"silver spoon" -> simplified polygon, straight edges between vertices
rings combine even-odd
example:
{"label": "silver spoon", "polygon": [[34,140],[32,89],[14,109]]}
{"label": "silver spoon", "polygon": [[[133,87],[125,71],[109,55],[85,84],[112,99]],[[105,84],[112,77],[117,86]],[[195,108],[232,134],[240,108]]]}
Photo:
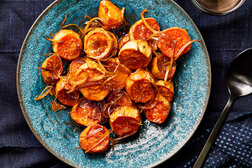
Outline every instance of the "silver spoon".
{"label": "silver spoon", "polygon": [[229,99],[220,116],[212,131],[205,144],[202,150],[193,167],[194,168],[200,168],[204,161],[209,151],[219,132],[221,127],[223,124],[226,118],[230,108],[235,99],[239,97],[248,95],[252,93],[252,48],[248,48],[242,52],[234,59],[229,68],[226,75],[225,82],[230,95]]}

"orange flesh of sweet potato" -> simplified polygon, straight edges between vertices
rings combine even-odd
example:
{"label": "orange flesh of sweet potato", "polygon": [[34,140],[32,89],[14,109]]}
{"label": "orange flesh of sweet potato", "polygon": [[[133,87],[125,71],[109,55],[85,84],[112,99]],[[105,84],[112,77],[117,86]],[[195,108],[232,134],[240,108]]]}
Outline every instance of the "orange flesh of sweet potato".
{"label": "orange flesh of sweet potato", "polygon": [[70,116],[73,121],[80,125],[87,126],[95,124],[100,123],[102,118],[102,112],[100,108],[96,102],[92,102],[85,99],[86,98],[81,98],[78,102],[78,103],[74,105],[70,113]]}
{"label": "orange flesh of sweet potato", "polygon": [[[152,73],[156,78],[160,79],[164,79],[165,77],[166,72],[167,68],[170,64],[170,58],[167,57],[161,54],[162,55],[159,55],[154,58],[153,57],[152,64],[152,70],[151,68]],[[168,80],[172,78],[174,76],[176,69],[176,63],[173,63],[172,69],[167,78]]]}
{"label": "orange flesh of sweet potato", "polygon": [[63,29],[56,33],[55,35],[52,43],[53,51],[57,54],[62,58],[68,60],[72,60],[80,56],[81,52],[82,52],[83,46],[82,41],[79,35],[75,32],[71,30]]}
{"label": "orange flesh of sweet potato", "polygon": [[132,69],[146,68],[149,64],[151,60],[152,56],[152,50],[150,46],[146,41],[138,40],[132,40],[134,41],[130,41],[123,46],[120,50],[118,56],[118,58],[122,64],[123,64],[129,68]]}
{"label": "orange flesh of sweet potato", "polygon": [[152,76],[148,71],[142,70],[137,70],[137,71],[131,74],[126,81],[126,90],[129,96],[133,101],[138,102],[145,103],[155,97],[155,92],[153,86],[154,82],[154,78]]}
{"label": "orange flesh of sweet potato", "polygon": [[122,106],[118,108],[110,115],[110,124],[113,131],[119,136],[131,135],[135,134],[138,130],[139,126],[141,123],[141,118],[138,109],[132,106]]}
{"label": "orange flesh of sweet potato", "polygon": [[93,124],[95,125],[91,125],[85,128],[83,132],[80,134],[79,143],[80,147],[87,153],[101,153],[106,151],[110,147],[110,143],[109,130],[104,126],[97,124]]}
{"label": "orange flesh of sweet potato", "polygon": [[44,82],[49,85],[54,84],[58,81],[59,77],[63,70],[63,66],[61,58],[55,54],[49,57],[42,63],[42,67],[41,71],[42,77]]}
{"label": "orange flesh of sweet potato", "polygon": [[155,103],[155,106],[153,108],[149,109],[145,109],[144,111],[146,118],[152,122],[160,124],[163,123],[168,116],[170,112],[171,108],[171,106],[170,102],[160,95],[157,95],[155,99],[150,103]]}
{"label": "orange flesh of sweet potato", "polygon": [[79,57],[79,58],[76,59],[72,61],[69,67],[69,70],[67,75],[69,83],[74,86],[76,83],[80,82],[87,77],[87,76],[86,72],[82,71],[81,72],[77,74],[77,72],[81,66],[85,63],[84,59]]}
{"label": "orange flesh of sweet potato", "polygon": [[66,76],[62,76],[60,80],[56,83],[56,87],[55,90],[57,99],[63,104],[68,106],[72,106],[76,104],[78,102],[79,96],[79,92],[77,91],[75,91],[71,93],[67,93],[68,90],[66,89],[69,85],[67,81],[67,77]]}
{"label": "orange flesh of sweet potato", "polygon": [[112,92],[111,92],[108,97],[107,102],[112,104],[115,105],[124,106],[128,106],[132,105],[132,101],[131,100],[127,94],[127,93],[121,90],[116,91]]}
{"label": "orange flesh of sweet potato", "polygon": [[174,94],[174,86],[172,81],[167,81],[161,80],[157,82],[156,81],[156,86],[160,94],[170,102],[173,100]]}
{"label": "orange flesh of sweet potato", "polygon": [[109,29],[115,29],[120,28],[123,24],[122,15],[122,11],[116,6],[111,2],[106,0],[102,0],[100,3],[98,11],[98,17],[102,19],[103,20],[104,28],[108,30]]}
{"label": "orange flesh of sweet potato", "polygon": [[[142,20],[140,20],[138,21],[132,25],[129,31],[129,36],[131,40],[143,40],[147,41],[149,37],[154,33],[148,29],[144,24]],[[159,31],[160,31],[160,28],[157,22],[154,18],[145,18],[146,21],[154,30]]]}
{"label": "orange flesh of sweet potato", "polygon": [[105,62],[104,63],[106,70],[110,72],[114,72],[115,70],[115,76],[107,82],[107,85],[110,85],[112,91],[113,90],[120,90],[124,88],[125,86],[125,82],[128,77],[131,73],[131,70],[124,65],[119,62],[118,58],[112,58]]}
{"label": "orange flesh of sweet potato", "polygon": [[110,92],[110,88],[106,86],[101,87],[101,84],[97,84],[97,85],[86,87],[81,88],[79,89],[80,91],[86,99],[96,101],[100,101],[104,99],[109,93]]}
{"label": "orange flesh of sweet potato", "polygon": [[94,30],[87,33],[84,38],[84,50],[87,55],[95,59],[104,59],[108,57],[111,53],[113,49],[113,39],[110,34],[106,31],[100,28],[98,28]]}
{"label": "orange flesh of sweet potato", "polygon": [[[186,30],[177,27],[173,27],[165,30],[159,33],[158,47],[161,52],[166,56],[170,58],[178,53],[179,51],[183,46],[184,45],[190,41],[192,41],[191,40]],[[175,49],[171,43],[171,40],[167,37],[170,37],[176,41]],[[191,46],[188,46],[183,52],[181,55],[184,54],[190,50]],[[173,54],[174,50],[176,52]]]}

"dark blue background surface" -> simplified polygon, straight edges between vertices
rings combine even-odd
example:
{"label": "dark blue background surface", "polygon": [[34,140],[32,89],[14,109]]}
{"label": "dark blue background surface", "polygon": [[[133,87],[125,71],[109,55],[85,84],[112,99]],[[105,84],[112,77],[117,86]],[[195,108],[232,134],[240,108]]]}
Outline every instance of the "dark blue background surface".
{"label": "dark blue background surface", "polygon": [[[69,167],[63,163],[49,153],[36,139],[28,127],[25,121],[18,103],[16,88],[16,66],[21,46],[26,34],[34,21],[38,16],[53,0],[46,0],[42,1],[38,0],[0,0],[0,105],[0,167]],[[194,135],[188,143],[174,156],[158,167],[191,167],[195,161],[228,98],[228,93],[224,84],[224,76],[229,64],[238,53],[247,48],[252,47],[252,1],[247,0],[243,6],[233,13],[226,16],[212,16],[202,13],[192,6],[191,1],[185,1],[175,0],[187,12],[197,25],[205,40],[210,55],[212,70],[212,86],[211,95],[208,107],[202,122]],[[252,146],[252,96],[250,95],[236,101],[221,132],[212,149],[203,167],[252,167],[252,156],[251,152]]]}

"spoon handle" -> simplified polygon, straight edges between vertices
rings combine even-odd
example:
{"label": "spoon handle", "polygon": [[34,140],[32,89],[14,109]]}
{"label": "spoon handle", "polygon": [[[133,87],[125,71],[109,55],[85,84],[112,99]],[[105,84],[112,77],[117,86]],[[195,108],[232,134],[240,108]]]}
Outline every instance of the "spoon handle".
{"label": "spoon handle", "polygon": [[204,146],[195,163],[193,167],[194,168],[200,168],[202,165],[210,149],[218,134],[226,118],[232,104],[235,99],[235,97],[231,95],[219,118],[206,142]]}

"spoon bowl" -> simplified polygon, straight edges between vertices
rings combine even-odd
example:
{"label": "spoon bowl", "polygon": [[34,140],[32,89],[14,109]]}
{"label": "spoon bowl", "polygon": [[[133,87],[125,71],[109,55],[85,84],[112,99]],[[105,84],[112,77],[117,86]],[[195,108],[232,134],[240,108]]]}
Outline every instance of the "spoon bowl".
{"label": "spoon bowl", "polygon": [[251,93],[252,93],[252,48],[249,48],[240,53],[234,60],[231,64],[227,72],[225,82],[228,89],[230,93],[237,97],[241,96],[245,96]]}
{"label": "spoon bowl", "polygon": [[252,93],[252,48],[248,48],[239,54],[233,61],[227,71],[225,81],[228,90],[230,94],[229,100],[223,110],[214,127],[203,148],[193,167],[194,168],[200,168],[202,164],[203,164],[206,157],[222,126],[225,121],[226,118],[234,100],[239,97],[248,95]]}

